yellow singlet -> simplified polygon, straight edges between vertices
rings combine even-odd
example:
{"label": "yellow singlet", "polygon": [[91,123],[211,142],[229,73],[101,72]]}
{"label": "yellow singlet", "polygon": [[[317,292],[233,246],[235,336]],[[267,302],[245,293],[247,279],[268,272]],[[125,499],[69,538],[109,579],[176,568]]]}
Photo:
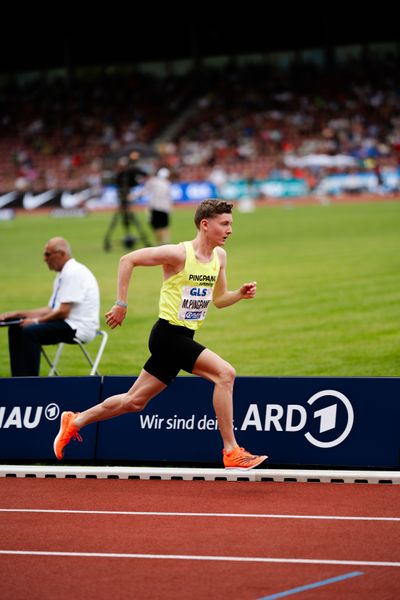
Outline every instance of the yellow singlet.
{"label": "yellow singlet", "polygon": [[184,242],[186,253],[186,258],[183,270],[164,281],[160,292],[159,311],[159,317],[174,325],[179,325],[195,330],[203,323],[212,297],[213,289],[219,274],[220,264],[216,248],[214,249],[211,261],[207,263],[201,263],[196,259],[192,242]]}

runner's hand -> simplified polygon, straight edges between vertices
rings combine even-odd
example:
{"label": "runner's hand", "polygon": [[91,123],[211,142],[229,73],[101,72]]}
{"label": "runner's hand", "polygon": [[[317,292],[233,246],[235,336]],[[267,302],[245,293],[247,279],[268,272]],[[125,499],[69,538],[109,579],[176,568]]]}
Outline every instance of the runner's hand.
{"label": "runner's hand", "polygon": [[114,305],[105,315],[107,325],[112,329],[116,328],[117,326],[121,326],[126,316],[127,309],[116,305]]}
{"label": "runner's hand", "polygon": [[255,297],[257,284],[254,280],[253,282],[246,283],[241,286],[239,290],[240,295],[242,300],[243,299],[250,299]]}

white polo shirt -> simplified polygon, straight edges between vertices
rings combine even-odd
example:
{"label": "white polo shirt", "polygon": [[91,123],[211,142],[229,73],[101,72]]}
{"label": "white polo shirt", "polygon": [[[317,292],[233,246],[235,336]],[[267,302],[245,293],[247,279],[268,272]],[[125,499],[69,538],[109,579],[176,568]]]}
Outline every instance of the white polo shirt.
{"label": "white polo shirt", "polygon": [[71,258],[65,264],[62,270],[56,276],[53,287],[53,293],[48,304],[50,308],[58,308],[61,303],[72,303],[71,310],[66,322],[72,328],[76,330],[76,336],[83,342],[87,342],[93,339],[99,326],[100,299],[99,288],[96,279],[90,270],[84,265]]}
{"label": "white polo shirt", "polygon": [[167,180],[157,176],[153,176],[146,182],[141,193],[142,194],[148,196],[148,205],[150,209],[168,213],[171,211],[172,205],[172,188],[171,183]]}

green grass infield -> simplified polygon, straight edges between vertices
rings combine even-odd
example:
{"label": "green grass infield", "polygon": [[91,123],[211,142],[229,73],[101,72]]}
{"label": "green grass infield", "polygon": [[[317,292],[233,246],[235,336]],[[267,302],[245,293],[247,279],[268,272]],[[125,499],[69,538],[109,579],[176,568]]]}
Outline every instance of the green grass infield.
{"label": "green grass infield", "polygon": [[[211,307],[205,323],[196,336],[197,340],[209,347],[234,365],[240,376],[398,376],[400,371],[400,202],[379,200],[374,202],[303,206],[285,202],[278,206],[261,206],[249,214],[234,209],[233,234],[226,244],[228,256],[228,285],[233,290],[246,281],[256,280],[258,285],[257,297],[222,310]],[[0,312],[47,305],[55,272],[48,271],[42,255],[44,245],[51,236],[62,235],[70,241],[75,259],[86,264],[96,274],[101,290],[101,327],[105,329],[104,314],[116,298],[116,282],[119,257],[126,252],[121,242],[124,233],[120,226],[114,231],[112,251],[105,253],[102,248],[103,239],[112,215],[108,213],[95,213],[82,217],[53,218],[49,214],[19,215],[13,220],[0,222]],[[130,287],[128,316],[122,327],[112,331],[100,366],[103,375],[137,375],[148,356],[147,342],[149,330],[157,317],[161,267],[139,268],[134,272]],[[172,241],[176,242],[195,237],[192,208],[176,209],[172,216]],[[78,348],[66,347],[60,367],[62,375],[86,375],[89,371]],[[0,329],[0,376],[9,376],[7,329]],[[137,215],[150,234],[145,211]],[[47,374],[47,366],[43,363],[41,374]]]}

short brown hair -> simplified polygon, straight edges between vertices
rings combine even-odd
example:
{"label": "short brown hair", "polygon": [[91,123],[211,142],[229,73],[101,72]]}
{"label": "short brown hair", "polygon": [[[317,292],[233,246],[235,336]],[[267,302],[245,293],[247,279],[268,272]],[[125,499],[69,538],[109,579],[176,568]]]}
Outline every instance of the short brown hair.
{"label": "short brown hair", "polygon": [[225,200],[217,199],[206,199],[201,202],[198,206],[195,213],[194,220],[197,229],[199,229],[199,226],[202,219],[214,218],[217,215],[226,213],[231,214],[233,206],[233,203],[227,202]]}

